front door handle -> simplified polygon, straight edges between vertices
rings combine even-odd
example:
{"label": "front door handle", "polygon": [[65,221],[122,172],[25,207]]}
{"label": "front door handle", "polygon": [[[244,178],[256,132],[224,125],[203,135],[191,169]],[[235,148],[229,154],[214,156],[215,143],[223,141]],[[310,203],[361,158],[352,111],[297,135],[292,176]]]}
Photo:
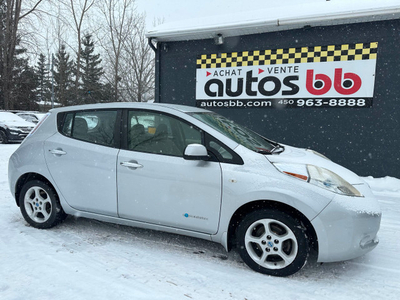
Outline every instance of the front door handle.
{"label": "front door handle", "polygon": [[66,152],[61,149],[51,149],[53,150],[49,150],[51,154],[53,154],[57,156],[65,155],[68,153]]}
{"label": "front door handle", "polygon": [[140,168],[144,168],[142,167],[144,166],[135,161],[128,161],[124,162],[121,162],[120,165],[126,167],[134,169]]}

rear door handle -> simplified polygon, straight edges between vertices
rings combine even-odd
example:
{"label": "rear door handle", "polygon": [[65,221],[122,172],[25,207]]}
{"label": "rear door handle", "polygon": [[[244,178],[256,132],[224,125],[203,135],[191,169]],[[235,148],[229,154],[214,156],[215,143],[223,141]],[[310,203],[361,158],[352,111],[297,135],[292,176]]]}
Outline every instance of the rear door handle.
{"label": "rear door handle", "polygon": [[61,149],[51,149],[53,150],[49,150],[51,154],[58,156],[65,155],[68,153],[66,152]]}
{"label": "rear door handle", "polygon": [[125,167],[135,169],[139,168],[143,168],[143,165],[142,165],[135,161],[128,161],[124,162],[121,162],[120,165]]}

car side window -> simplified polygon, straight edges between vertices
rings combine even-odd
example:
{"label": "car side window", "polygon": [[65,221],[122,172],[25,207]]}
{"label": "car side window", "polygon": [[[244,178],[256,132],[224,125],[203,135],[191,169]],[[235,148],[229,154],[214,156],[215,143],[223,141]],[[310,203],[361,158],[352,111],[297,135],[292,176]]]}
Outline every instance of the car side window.
{"label": "car side window", "polygon": [[217,161],[227,163],[243,165],[243,161],[242,158],[228,147],[212,136],[208,134],[205,134],[205,144],[211,159]]}
{"label": "car side window", "polygon": [[202,135],[201,131],[190,124],[184,121],[168,115],[157,112],[147,111],[129,111],[128,116],[128,149],[135,151],[175,156],[182,157],[186,146],[193,143],[202,143]]}
{"label": "car side window", "polygon": [[117,116],[117,110],[100,110],[98,111],[83,111],[67,113],[64,117],[60,127],[59,128],[60,133],[66,136],[84,141],[106,146],[114,146],[115,139],[114,135]]}

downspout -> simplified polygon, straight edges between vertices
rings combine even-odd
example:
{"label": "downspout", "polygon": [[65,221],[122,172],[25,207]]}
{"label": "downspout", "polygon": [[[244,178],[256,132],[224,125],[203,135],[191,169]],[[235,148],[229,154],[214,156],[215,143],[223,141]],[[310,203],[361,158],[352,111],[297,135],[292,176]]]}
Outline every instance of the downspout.
{"label": "downspout", "polygon": [[157,53],[157,49],[152,42],[153,39],[155,39],[151,37],[149,38],[148,39],[148,43],[151,48],[152,48],[155,53]]}
{"label": "downspout", "polygon": [[149,38],[148,39],[148,43],[151,48],[155,53],[155,91],[154,102],[161,102],[160,99],[160,82],[161,84],[160,75],[160,53],[153,43],[153,40],[155,40],[155,38],[151,37]]}

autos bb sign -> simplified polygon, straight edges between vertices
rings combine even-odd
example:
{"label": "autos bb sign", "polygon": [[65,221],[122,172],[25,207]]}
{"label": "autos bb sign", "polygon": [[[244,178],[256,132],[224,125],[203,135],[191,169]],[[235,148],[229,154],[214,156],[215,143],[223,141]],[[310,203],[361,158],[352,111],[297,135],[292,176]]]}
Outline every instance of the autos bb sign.
{"label": "autos bb sign", "polygon": [[376,64],[378,45],[377,41],[369,43],[364,43],[265,50],[199,55],[197,59],[196,80],[196,106],[201,107],[226,107],[243,108],[248,107],[265,108],[350,107],[360,108],[371,107],[374,89]]}

